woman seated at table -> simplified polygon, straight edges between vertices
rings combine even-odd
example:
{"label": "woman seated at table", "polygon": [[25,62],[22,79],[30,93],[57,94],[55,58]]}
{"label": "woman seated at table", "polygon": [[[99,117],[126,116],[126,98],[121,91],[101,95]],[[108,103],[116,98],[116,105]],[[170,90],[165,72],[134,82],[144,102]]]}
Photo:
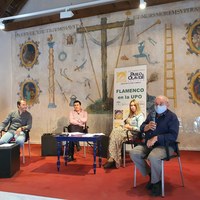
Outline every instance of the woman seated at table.
{"label": "woman seated at table", "polygon": [[[142,112],[138,101],[136,100],[131,100],[131,102],[129,104],[129,113],[128,118],[124,121],[124,125],[113,129],[110,135],[109,148],[109,158],[104,166],[105,169],[110,168],[119,168],[121,164],[121,154],[122,146],[123,142],[127,140],[127,138],[126,131],[129,130],[136,131],[140,131],[140,127],[144,120],[144,116]],[[131,133],[129,133],[130,135],[131,138]]]}

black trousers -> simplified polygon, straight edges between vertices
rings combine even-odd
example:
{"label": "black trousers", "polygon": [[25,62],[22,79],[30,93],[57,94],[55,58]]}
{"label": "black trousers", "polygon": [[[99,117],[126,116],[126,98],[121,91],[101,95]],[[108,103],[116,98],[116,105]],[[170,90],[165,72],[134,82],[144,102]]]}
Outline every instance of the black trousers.
{"label": "black trousers", "polygon": [[[85,129],[81,126],[70,124],[68,127],[68,132],[83,132],[84,130]],[[79,142],[69,142],[69,148],[68,155],[72,157],[74,156],[74,145],[79,144]]]}

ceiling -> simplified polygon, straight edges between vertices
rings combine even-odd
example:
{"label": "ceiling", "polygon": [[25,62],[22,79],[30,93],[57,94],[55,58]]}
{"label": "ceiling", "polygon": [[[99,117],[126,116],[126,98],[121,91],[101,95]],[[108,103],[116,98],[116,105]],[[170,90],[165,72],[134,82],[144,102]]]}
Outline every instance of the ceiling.
{"label": "ceiling", "polygon": [[[81,9],[73,11],[74,15],[72,18],[64,19],[60,19],[60,17],[59,13],[53,14],[49,14],[48,16],[36,17],[32,19],[28,19],[24,18],[19,21],[10,20],[5,22],[5,31],[9,31],[26,28],[31,27],[53,23],[57,22],[64,21],[81,18],[104,14],[120,11],[132,9],[137,9],[139,6],[139,0],[116,0],[116,2],[105,5],[91,7],[89,8]],[[0,18],[5,17],[13,16],[18,14],[23,7],[28,1],[29,0],[1,0],[0,3]],[[185,0],[145,0],[147,4],[147,7],[152,6],[175,2],[184,1]]]}

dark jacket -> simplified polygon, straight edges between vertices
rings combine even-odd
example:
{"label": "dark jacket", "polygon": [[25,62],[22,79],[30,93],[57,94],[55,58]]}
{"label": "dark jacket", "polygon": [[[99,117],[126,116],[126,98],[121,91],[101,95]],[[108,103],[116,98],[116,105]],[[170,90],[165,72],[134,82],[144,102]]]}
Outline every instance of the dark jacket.
{"label": "dark jacket", "polygon": [[[154,145],[153,147],[160,146],[166,146],[166,145],[176,141],[178,136],[179,128],[179,122],[177,117],[176,114],[169,110],[166,110],[165,112],[158,117],[157,113],[156,116],[155,121],[157,125],[155,130],[154,131],[150,130],[146,132],[144,132],[144,127],[151,121],[152,121],[152,113],[149,113],[149,114],[146,119],[143,123],[140,128],[141,132],[143,132],[145,133],[145,144],[149,138],[150,139],[154,136],[158,136],[158,140]],[[174,145],[169,145],[172,146],[174,149]]]}

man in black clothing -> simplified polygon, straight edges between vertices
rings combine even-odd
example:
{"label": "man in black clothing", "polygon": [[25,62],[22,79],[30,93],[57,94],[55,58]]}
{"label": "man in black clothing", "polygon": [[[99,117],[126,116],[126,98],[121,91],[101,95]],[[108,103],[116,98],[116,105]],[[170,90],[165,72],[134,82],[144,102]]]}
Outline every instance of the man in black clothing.
{"label": "man in black clothing", "polygon": [[[169,101],[167,97],[163,96],[157,96],[154,103],[155,107],[155,111],[151,112],[143,123],[140,128],[141,132],[145,133],[145,144],[136,146],[133,150],[130,151],[130,156],[133,161],[138,169],[139,169],[143,176],[150,175],[150,180],[147,185],[147,189],[150,189],[153,196],[157,196],[161,195],[161,159],[166,158],[166,151],[165,146],[168,144],[176,141],[178,136],[179,128],[179,122],[177,117],[175,113],[174,113],[168,109],[169,105]],[[175,146],[172,144],[169,148],[169,155],[173,155]],[[146,162],[149,161],[150,165]]]}

